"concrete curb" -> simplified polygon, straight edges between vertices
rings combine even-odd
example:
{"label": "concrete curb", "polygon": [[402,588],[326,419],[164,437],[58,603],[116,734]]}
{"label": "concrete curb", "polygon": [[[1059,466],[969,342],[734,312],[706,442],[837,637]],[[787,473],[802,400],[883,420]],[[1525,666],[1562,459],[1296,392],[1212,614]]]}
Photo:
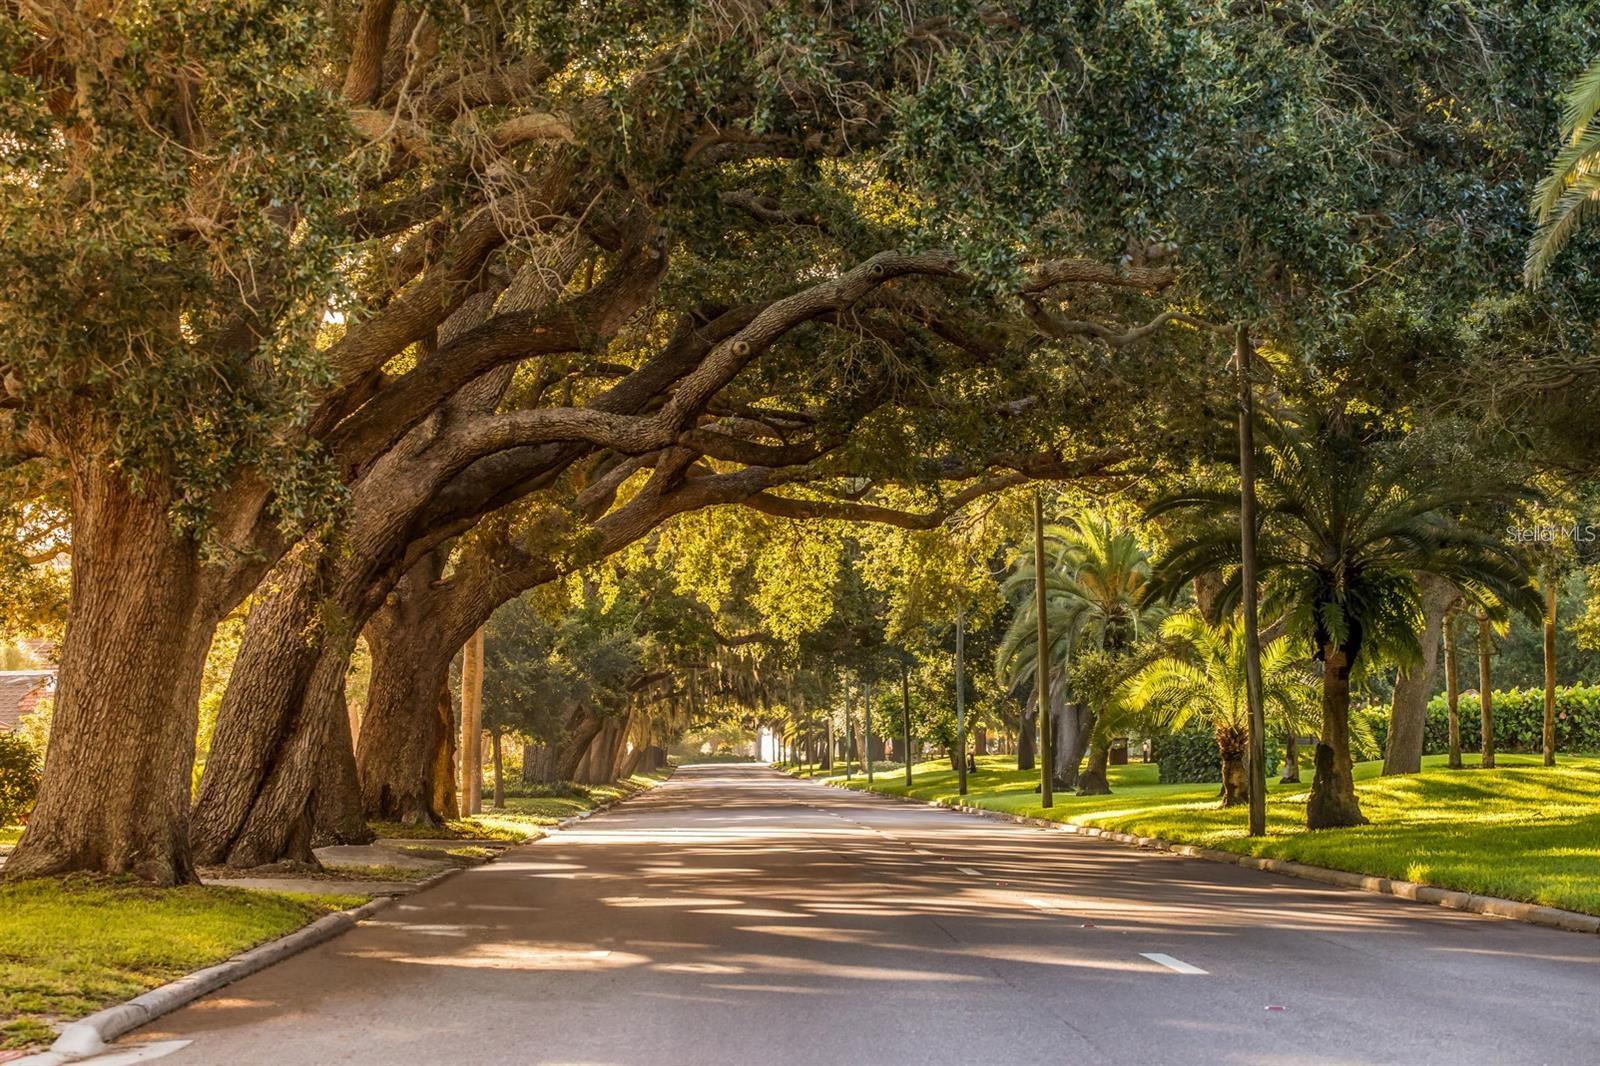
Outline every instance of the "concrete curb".
{"label": "concrete curb", "polygon": [[[1452,909],[1515,920],[1563,931],[1600,934],[1600,917],[1552,907],[1306,864],[1290,860],[1259,857],[1168,841],[1162,838],[1137,835],[990,810],[956,802],[918,800],[914,798],[848,788],[855,794],[924,806],[934,806],[976,816],[1034,826],[1213,862],[1224,863]],[[844,788],[826,781],[828,787]]]}
{"label": "concrete curb", "polygon": [[515,847],[536,843],[551,831],[559,831],[654,789],[654,784],[558,822],[533,839],[511,846],[477,864],[445,869],[417,882],[411,890],[401,895],[378,897],[356,908],[327,914],[306,926],[212,966],[191,973],[120,1004],[111,1006],[67,1025],[47,1051],[14,1060],[10,1066],[61,1066],[103,1052],[111,1041],[180,1008],[209,993],[330,940],[403,899],[407,900],[469,869],[496,861],[501,855]]}

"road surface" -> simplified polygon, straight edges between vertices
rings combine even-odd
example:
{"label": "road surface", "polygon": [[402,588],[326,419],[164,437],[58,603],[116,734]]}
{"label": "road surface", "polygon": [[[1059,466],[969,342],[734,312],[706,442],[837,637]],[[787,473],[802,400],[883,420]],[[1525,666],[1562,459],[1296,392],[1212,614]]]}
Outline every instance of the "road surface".
{"label": "road surface", "polygon": [[161,1042],[135,1057],[182,1064],[696,1064],[1053,1064],[1600,1063],[1600,938],[1564,933],[798,782],[759,766],[692,766],[633,802],[406,900],[342,937],[225,989],[126,1038],[118,1050]]}

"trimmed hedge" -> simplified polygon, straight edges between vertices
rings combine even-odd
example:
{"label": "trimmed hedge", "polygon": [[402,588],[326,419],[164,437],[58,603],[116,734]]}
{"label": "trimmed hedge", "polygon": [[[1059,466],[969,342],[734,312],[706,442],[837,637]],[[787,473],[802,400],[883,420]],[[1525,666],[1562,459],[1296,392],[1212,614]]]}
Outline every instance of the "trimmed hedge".
{"label": "trimmed hedge", "polygon": [[1158,763],[1160,783],[1186,783],[1221,782],[1220,754],[1212,729],[1204,723],[1193,722],[1182,729],[1152,738],[1152,758]]}
{"label": "trimmed hedge", "polygon": [[[1493,705],[1496,750],[1516,752],[1542,752],[1543,692],[1539,689],[1494,691]],[[1600,752],[1600,686],[1574,686],[1556,689],[1556,747],[1558,752]],[[1429,702],[1424,744],[1426,753],[1435,754],[1448,752],[1448,713],[1445,699],[1441,694]],[[1481,746],[1481,718],[1478,696],[1461,695],[1458,703],[1462,750],[1474,750]]]}

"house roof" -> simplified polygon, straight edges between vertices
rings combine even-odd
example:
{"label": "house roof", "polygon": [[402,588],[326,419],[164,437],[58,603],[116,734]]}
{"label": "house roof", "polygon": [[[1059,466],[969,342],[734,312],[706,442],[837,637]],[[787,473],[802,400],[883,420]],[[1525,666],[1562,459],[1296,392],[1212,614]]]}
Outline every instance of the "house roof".
{"label": "house roof", "polygon": [[22,716],[32,711],[39,698],[53,689],[55,678],[55,670],[19,670],[15,671],[0,671],[0,732],[14,732]]}

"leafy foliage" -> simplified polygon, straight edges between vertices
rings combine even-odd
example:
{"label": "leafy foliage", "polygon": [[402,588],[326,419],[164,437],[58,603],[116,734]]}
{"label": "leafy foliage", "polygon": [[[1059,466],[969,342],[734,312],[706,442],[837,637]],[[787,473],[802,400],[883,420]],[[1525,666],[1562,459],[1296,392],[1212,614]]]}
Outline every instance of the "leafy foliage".
{"label": "leafy foliage", "polygon": [[[1356,668],[1383,655],[1408,663],[1419,657],[1415,574],[1426,571],[1451,580],[1476,599],[1510,604],[1538,618],[1539,599],[1529,585],[1525,561],[1498,534],[1491,509],[1526,497],[1529,490],[1491,471],[1463,469],[1439,462],[1426,433],[1398,434],[1359,410],[1337,410],[1294,424],[1276,419],[1265,426],[1267,469],[1259,488],[1258,562],[1264,587],[1264,615],[1286,617],[1290,633],[1320,657],[1329,646],[1342,649]],[[1165,555],[1152,593],[1171,594],[1201,575],[1223,573],[1217,609],[1231,611],[1240,601],[1238,493],[1203,489],[1169,495],[1150,508],[1153,515],[1178,514],[1192,520]]]}
{"label": "leafy foliage", "polygon": [[0,825],[12,824],[26,814],[31,807],[39,789],[42,761],[38,752],[23,737],[9,733],[0,733]]}

